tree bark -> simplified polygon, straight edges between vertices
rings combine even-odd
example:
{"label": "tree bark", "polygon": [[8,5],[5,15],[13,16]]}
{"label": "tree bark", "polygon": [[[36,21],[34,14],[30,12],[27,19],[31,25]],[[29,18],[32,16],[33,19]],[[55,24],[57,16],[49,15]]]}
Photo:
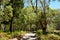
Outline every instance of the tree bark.
{"label": "tree bark", "polygon": [[34,11],[34,6],[32,0],[31,0],[31,4]]}
{"label": "tree bark", "polygon": [[37,9],[37,0],[36,1],[36,14],[38,14]]}
{"label": "tree bark", "polygon": [[[11,17],[10,24],[10,29],[9,27],[11,33],[13,30],[13,20],[15,16],[16,18],[15,12],[20,10],[16,10],[16,8],[18,8],[22,9],[24,6],[23,0],[16,0],[10,0],[10,3],[12,3],[13,13],[13,17]],[[17,5],[17,2],[19,1],[20,3],[19,4],[21,5]]]}
{"label": "tree bark", "polygon": [[14,31],[12,29],[13,20],[13,16],[10,21],[10,32]]}
{"label": "tree bark", "polygon": [[43,29],[42,27],[43,33],[46,33],[47,24],[46,20],[46,16],[45,7],[46,5],[45,4],[46,0],[43,0],[44,4],[43,9],[44,12],[43,13],[44,18],[43,16]]}

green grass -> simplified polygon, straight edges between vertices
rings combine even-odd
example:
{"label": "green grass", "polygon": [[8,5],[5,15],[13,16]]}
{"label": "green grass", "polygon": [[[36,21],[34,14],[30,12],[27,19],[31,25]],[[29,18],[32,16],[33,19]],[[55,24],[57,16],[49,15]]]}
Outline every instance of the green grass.
{"label": "green grass", "polygon": [[9,39],[14,37],[15,36],[23,35],[27,32],[23,31],[16,31],[11,33],[9,32],[4,32],[0,31],[0,40],[9,40]]}
{"label": "green grass", "polygon": [[[24,31],[16,31],[11,33],[7,32],[0,32],[0,40],[8,40],[13,37],[15,36],[22,35],[26,34],[28,32]],[[60,40],[60,36],[55,34],[52,34],[52,33],[44,35],[42,32],[42,30],[38,30],[37,33],[37,34],[40,38],[42,40]]]}

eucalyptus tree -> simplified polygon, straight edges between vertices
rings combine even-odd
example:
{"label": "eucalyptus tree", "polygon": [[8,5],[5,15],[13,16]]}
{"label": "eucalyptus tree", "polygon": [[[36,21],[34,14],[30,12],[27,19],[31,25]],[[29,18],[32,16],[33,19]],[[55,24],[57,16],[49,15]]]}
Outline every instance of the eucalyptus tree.
{"label": "eucalyptus tree", "polygon": [[10,32],[12,32],[12,30],[13,24],[12,26],[14,19],[14,17],[18,18],[19,17],[19,13],[21,13],[21,10],[24,6],[23,0],[10,0],[10,4],[12,4],[13,12],[13,16],[11,17],[10,24]]}
{"label": "eucalyptus tree", "polygon": [[[36,2],[35,3],[36,3],[36,7],[33,5],[33,0],[31,0],[31,5],[32,5],[32,7],[34,9],[34,7],[36,8],[36,14],[38,14],[38,11],[37,11],[38,9],[37,10],[38,6],[37,5],[38,5],[38,1],[40,1],[41,7],[42,8],[42,12],[40,17],[41,17],[41,19],[39,19],[40,20],[40,24],[43,31],[44,32],[46,31],[47,22],[46,22],[46,10],[48,7],[45,6],[48,6],[49,4],[47,4],[47,0],[35,0]],[[39,24],[36,22],[36,25]],[[48,2],[50,2],[50,0],[48,0]],[[35,15],[38,16],[38,15]],[[37,20],[38,20],[38,19]]]}
{"label": "eucalyptus tree", "polygon": [[[21,10],[24,6],[24,2],[23,1],[25,0],[2,0],[2,4],[4,4],[4,8],[3,13],[4,13],[3,17],[4,21],[1,23],[6,23],[4,24],[8,23],[7,24],[9,23],[10,26],[9,31],[12,32],[13,30],[13,24],[14,20],[19,18],[19,14],[21,13]],[[11,10],[10,11],[10,9],[11,9]],[[17,25],[17,24],[16,23],[16,25]]]}
{"label": "eucalyptus tree", "polygon": [[[5,17],[4,16],[7,16],[5,15],[6,13],[4,12],[5,11],[4,5],[5,5],[9,3],[9,0],[7,0],[5,1],[5,0],[0,0],[0,7],[1,7],[1,10],[0,10],[0,18],[2,18],[0,19],[0,24],[2,24],[2,23],[5,24],[5,22],[7,22],[7,20],[4,20]],[[8,18],[7,19],[8,19]],[[1,27],[1,26],[0,26]],[[2,29],[2,28],[1,29]]]}
{"label": "eucalyptus tree", "polygon": [[[42,29],[45,34],[46,31],[48,22],[47,19],[47,17],[48,19],[47,14],[52,14],[50,17],[54,14],[56,14],[54,13],[56,12],[52,13],[50,7],[49,6],[51,1],[57,1],[55,0],[40,0],[42,10],[41,17],[41,21],[40,21]],[[50,12],[49,13],[49,11],[50,11]]]}

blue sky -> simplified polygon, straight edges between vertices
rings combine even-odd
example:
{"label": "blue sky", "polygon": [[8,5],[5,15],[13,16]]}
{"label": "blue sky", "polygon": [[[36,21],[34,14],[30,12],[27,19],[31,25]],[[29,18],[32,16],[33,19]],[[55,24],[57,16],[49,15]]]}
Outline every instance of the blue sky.
{"label": "blue sky", "polygon": [[50,7],[56,9],[60,9],[60,2],[57,0],[54,2],[55,1],[51,2],[50,3]]}
{"label": "blue sky", "polygon": [[[60,9],[60,2],[57,0],[55,1],[51,1],[50,3],[50,7],[54,9]],[[25,6],[28,6],[29,5],[26,0],[25,1]],[[34,1],[35,1],[36,0],[34,0]]]}

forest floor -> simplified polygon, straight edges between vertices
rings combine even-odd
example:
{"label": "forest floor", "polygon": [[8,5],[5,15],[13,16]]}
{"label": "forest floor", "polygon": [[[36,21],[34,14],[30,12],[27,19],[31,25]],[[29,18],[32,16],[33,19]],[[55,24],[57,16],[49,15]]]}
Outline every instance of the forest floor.
{"label": "forest floor", "polygon": [[[13,40],[21,39],[23,35],[24,35],[28,32],[22,31],[20,32],[16,32],[10,33],[4,32],[0,32],[0,40],[4,40],[15,39]],[[43,34],[39,34],[40,39],[43,40],[60,40],[60,36],[56,34],[52,33],[49,33],[45,35]]]}

